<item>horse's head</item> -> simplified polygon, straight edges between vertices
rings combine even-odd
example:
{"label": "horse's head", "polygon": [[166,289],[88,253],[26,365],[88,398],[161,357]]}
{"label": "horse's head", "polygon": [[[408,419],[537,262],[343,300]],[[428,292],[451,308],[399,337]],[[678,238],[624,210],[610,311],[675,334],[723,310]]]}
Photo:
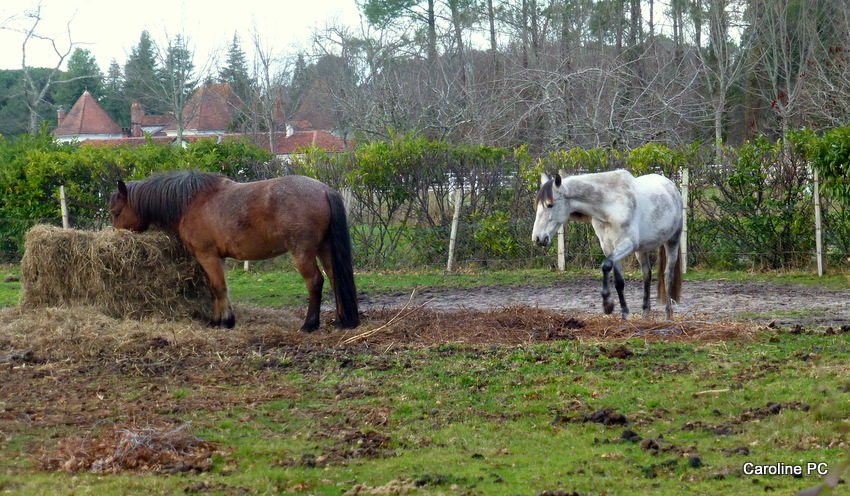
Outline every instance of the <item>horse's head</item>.
{"label": "horse's head", "polygon": [[129,196],[126,184],[119,180],[117,186],[117,191],[112,194],[109,201],[109,210],[114,228],[125,229],[140,232],[147,230],[149,223],[143,220],[134,210],[131,206],[129,200]]}
{"label": "horse's head", "polygon": [[552,179],[544,173],[541,176],[541,187],[535,201],[536,217],[532,234],[532,241],[537,245],[543,247],[548,246],[555,235],[559,227],[566,221],[568,216],[566,200],[563,194],[559,191],[562,184],[561,176],[557,173]]}

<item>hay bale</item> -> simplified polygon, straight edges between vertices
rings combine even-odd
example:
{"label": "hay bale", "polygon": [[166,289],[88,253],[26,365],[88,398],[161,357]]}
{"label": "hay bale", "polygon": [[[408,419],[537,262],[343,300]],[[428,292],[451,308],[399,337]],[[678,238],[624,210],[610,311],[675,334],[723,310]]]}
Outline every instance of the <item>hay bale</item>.
{"label": "hay bale", "polygon": [[21,262],[21,292],[20,304],[21,308],[91,306],[108,316],[139,318],[153,316],[168,318],[210,318],[211,297],[206,276],[196,259],[189,254],[180,240],[173,235],[160,231],[137,233],[109,228],[96,232],[37,225],[26,233],[25,252]]}

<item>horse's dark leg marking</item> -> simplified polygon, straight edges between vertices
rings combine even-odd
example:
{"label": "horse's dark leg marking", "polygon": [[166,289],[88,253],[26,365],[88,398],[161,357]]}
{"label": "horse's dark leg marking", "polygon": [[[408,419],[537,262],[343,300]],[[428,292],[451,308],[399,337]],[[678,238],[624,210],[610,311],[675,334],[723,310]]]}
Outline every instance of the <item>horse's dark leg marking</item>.
{"label": "horse's dark leg marking", "polygon": [[610,257],[606,257],[602,264],[602,269],[603,275],[602,280],[603,288],[602,286],[603,309],[605,314],[611,314],[614,308],[614,304],[610,297],[609,278],[610,273],[612,270],[614,265]]}
{"label": "horse's dark leg marking", "polygon": [[615,288],[617,292],[621,308],[621,316],[624,320],[628,318],[629,312],[624,295],[625,281],[622,271],[621,263],[619,261],[614,263],[613,269],[614,275]]}
{"label": "horse's dark leg marking", "polygon": [[[622,292],[625,282],[621,272],[620,260],[634,252],[635,245],[631,240],[627,239],[618,244],[604,260],[602,264],[603,276],[603,289],[602,293],[603,299],[603,308],[606,314],[612,314],[614,305],[610,298],[610,292],[608,280],[608,276],[613,269],[615,272],[615,286],[617,289],[620,300],[624,319],[628,314],[628,309],[625,303],[625,299]],[[616,272],[620,272],[619,277]]]}
{"label": "horse's dark leg marking", "polygon": [[675,267],[679,254],[679,242],[677,238],[675,241],[669,242],[665,245],[666,255],[665,285],[667,294],[666,308],[666,314],[668,319],[672,319],[673,315],[673,307],[674,301],[672,295],[674,282],[676,275]]}
{"label": "horse's dark leg marking", "polygon": [[652,269],[651,258],[649,252],[642,252],[637,254],[638,259],[640,264],[643,282],[643,301],[642,308],[644,318],[648,317],[651,309],[651,300],[650,295],[651,289]]}
{"label": "horse's dark leg marking", "polygon": [[235,317],[230,304],[224,271],[224,260],[216,255],[209,255],[201,254],[195,256],[206,273],[208,278],[212,295],[212,315],[211,326],[218,327],[233,328],[235,325]]}
{"label": "horse's dark leg marking", "polygon": [[341,310],[337,299],[335,282],[332,261],[332,256],[330,249],[327,245],[322,245],[319,250],[319,258],[330,283],[332,291],[334,291],[335,301],[337,301],[336,306],[336,321],[338,327],[341,321],[340,316]]}
{"label": "horse's dark leg marking", "polygon": [[322,291],[324,279],[318,267],[316,260],[316,254],[297,254],[293,253],[296,268],[304,280],[308,291],[308,306],[306,318],[299,332],[312,332],[319,327],[320,319],[320,310]]}

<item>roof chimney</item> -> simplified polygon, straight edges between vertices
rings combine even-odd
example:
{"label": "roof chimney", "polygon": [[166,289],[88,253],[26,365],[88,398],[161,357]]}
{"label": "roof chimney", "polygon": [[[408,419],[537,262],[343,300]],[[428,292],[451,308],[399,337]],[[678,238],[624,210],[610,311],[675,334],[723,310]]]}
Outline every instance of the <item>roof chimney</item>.
{"label": "roof chimney", "polygon": [[133,137],[142,137],[141,125],[141,121],[145,115],[145,110],[143,106],[137,102],[133,102],[131,105],[131,128],[130,135]]}
{"label": "roof chimney", "polygon": [[67,114],[63,107],[60,106],[57,111],[57,127],[62,125],[65,119]]}

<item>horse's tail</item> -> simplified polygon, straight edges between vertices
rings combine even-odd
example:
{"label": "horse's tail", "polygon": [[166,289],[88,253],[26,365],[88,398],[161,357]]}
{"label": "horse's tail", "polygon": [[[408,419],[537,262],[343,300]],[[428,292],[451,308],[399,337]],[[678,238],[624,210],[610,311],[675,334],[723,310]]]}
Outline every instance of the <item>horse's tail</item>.
{"label": "horse's tail", "polygon": [[339,321],[339,326],[345,328],[355,328],[360,324],[356,289],[353,272],[351,243],[346,212],[343,200],[340,194],[333,190],[329,190],[327,194],[331,216],[328,231],[328,237],[330,245],[332,269],[334,281],[334,290]]}
{"label": "horse's tail", "polygon": [[[657,295],[659,302],[666,302],[668,292],[665,284],[666,258],[666,249],[664,243],[659,247],[658,256],[658,265],[659,271],[657,281]],[[680,301],[681,296],[682,280],[681,247],[679,245],[677,258],[673,269],[674,271],[673,283],[671,288],[669,288],[670,297],[676,302]]]}

